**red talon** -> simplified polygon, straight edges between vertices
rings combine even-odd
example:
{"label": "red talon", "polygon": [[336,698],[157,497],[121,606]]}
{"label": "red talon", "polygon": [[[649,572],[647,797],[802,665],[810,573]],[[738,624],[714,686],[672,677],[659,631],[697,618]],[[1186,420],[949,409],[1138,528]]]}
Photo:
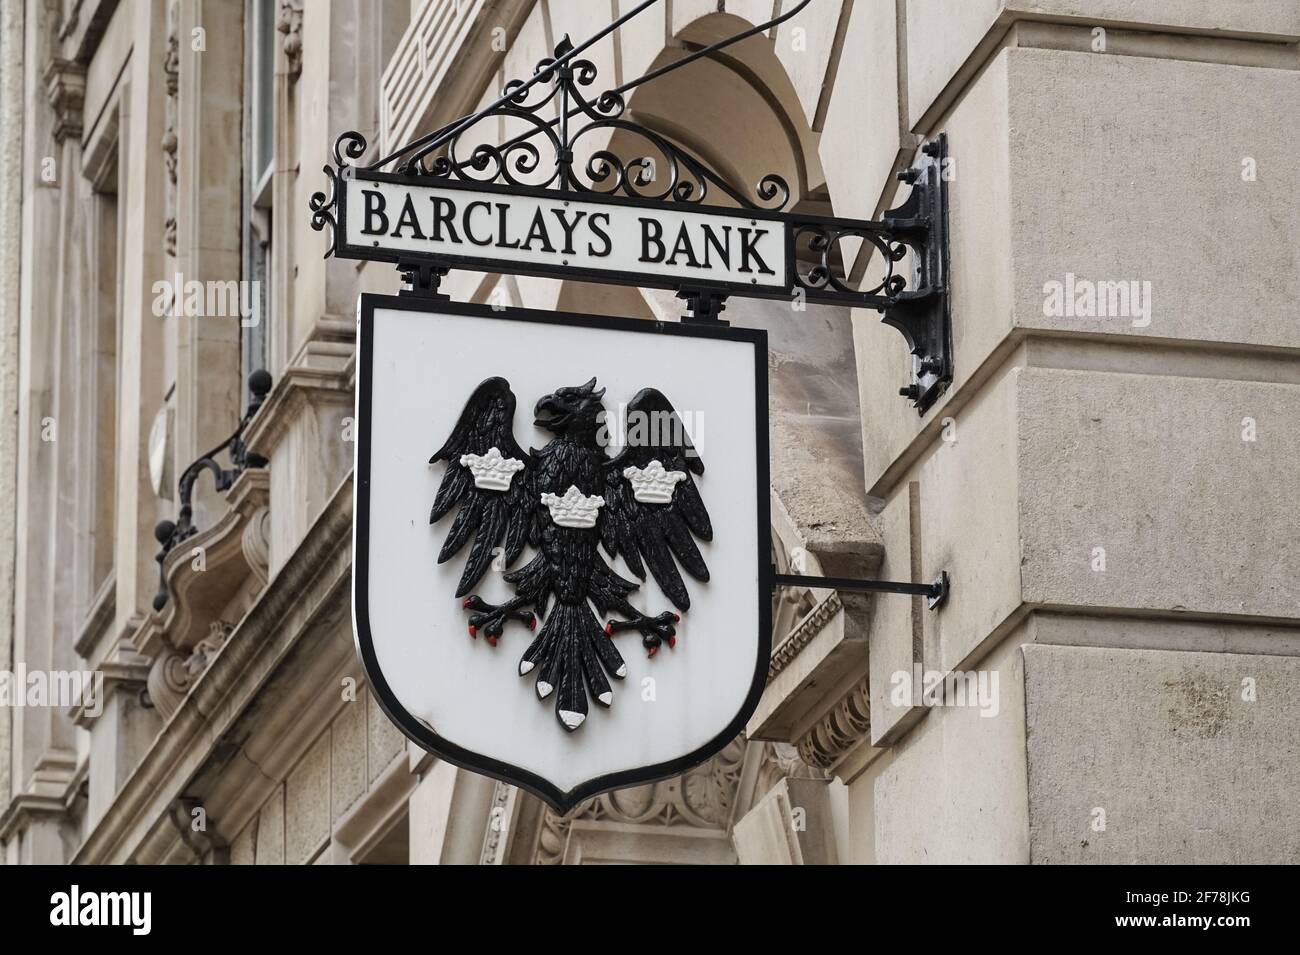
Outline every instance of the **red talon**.
{"label": "red talon", "polygon": [[672,613],[672,617],[675,623],[676,622],[680,622],[680,616],[676,613]]}
{"label": "red talon", "polygon": [[530,615],[528,626],[529,626],[530,631],[535,631],[536,627],[536,617]]}
{"label": "red talon", "polygon": [[488,635],[486,639],[489,645],[493,647],[497,647],[497,636],[493,635]]}
{"label": "red talon", "polygon": [[676,640],[675,636],[671,636],[665,639],[670,648],[675,648],[675,644]]}
{"label": "red talon", "polygon": [[652,657],[658,652],[658,647],[651,647],[648,651],[648,657]]}
{"label": "red talon", "polygon": [[468,609],[470,606],[472,598],[466,598],[462,601],[462,609]]}
{"label": "red talon", "polygon": [[470,637],[476,638],[477,630],[476,626],[472,625],[469,625],[468,629]]}
{"label": "red talon", "polygon": [[613,630],[612,621],[607,623],[605,628],[605,632],[608,636],[612,636]]}

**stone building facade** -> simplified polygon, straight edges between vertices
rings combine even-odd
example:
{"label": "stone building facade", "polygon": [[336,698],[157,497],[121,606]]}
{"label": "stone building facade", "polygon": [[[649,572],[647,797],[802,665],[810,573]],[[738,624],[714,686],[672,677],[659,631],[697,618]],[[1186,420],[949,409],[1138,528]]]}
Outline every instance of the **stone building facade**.
{"label": "stone building facade", "polygon": [[[768,689],[743,738],[681,778],[598,797],[561,819],[528,794],[443,763],[407,744],[369,696],[352,645],[350,604],[355,303],[358,292],[399,289],[392,266],[326,259],[307,210],[335,133],[361,130],[375,156],[488,102],[569,36],[579,40],[635,5],[619,0],[3,0],[0,39],[0,501],[0,672],[97,674],[101,692],[0,707],[0,858],[10,863],[1153,862],[1300,860],[1300,515],[1300,339],[1293,304],[1300,298],[1300,0],[814,0],[791,20],[633,91],[627,105],[637,120],[704,157],[740,189],[779,172],[803,210],[874,219],[907,195],[896,176],[934,134],[948,134],[955,382],[923,417],[897,397],[911,361],[898,335],[869,311],[734,300],[723,317],[770,332],[773,561],[798,573],[928,580],[947,569],[954,592],[934,613],[919,599],[802,589],[777,596]],[[663,0],[590,51],[607,83],[623,82],[796,6],[793,0]],[[677,320],[682,304],[666,293],[464,272],[445,282],[454,299]],[[225,448],[192,485],[192,534],[158,557],[157,524],[181,521],[181,479],[212,447]],[[846,245],[843,267],[868,285],[880,263]]]}

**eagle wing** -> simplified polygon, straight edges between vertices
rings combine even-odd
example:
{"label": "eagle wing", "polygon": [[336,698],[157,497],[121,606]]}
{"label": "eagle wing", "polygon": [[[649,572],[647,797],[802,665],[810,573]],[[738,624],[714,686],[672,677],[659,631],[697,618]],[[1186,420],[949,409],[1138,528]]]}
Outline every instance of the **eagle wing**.
{"label": "eagle wing", "polygon": [[[430,459],[431,464],[445,460],[447,465],[430,514],[430,524],[436,523],[454,508],[460,506],[437,559],[440,564],[447,561],[472,539],[456,595],[465,596],[480,581],[500,546],[508,566],[518,557],[528,537],[533,518],[535,496],[530,493],[533,465],[532,457],[519,447],[512,434],[516,399],[506,379],[494,376],[483,381],[473,392],[445,444]],[[524,465],[507,464],[497,469],[498,481],[509,473],[507,489],[480,486],[466,460],[468,455],[485,457],[494,449],[505,459]]]}
{"label": "eagle wing", "polygon": [[[681,610],[688,609],[691,601],[677,564],[699,581],[709,581],[709,571],[694,538],[711,542],[713,533],[709,516],[692,475],[701,475],[705,467],[673,406],[659,390],[647,387],[638,393],[628,405],[628,430],[623,448],[605,464],[605,503],[600,516],[601,543],[612,558],[622,555],[630,570],[644,581],[647,566],[667,597]],[[626,472],[643,471],[657,460],[665,471],[671,472],[671,496],[665,504],[637,500],[635,485]]]}

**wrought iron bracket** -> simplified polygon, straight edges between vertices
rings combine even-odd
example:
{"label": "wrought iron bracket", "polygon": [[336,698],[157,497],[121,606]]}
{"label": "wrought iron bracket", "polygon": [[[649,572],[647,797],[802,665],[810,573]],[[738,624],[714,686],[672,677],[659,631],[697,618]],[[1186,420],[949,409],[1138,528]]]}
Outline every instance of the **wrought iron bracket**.
{"label": "wrought iron bracket", "polygon": [[[902,333],[912,356],[911,382],[898,391],[923,415],[954,380],[950,300],[946,134],[940,134],[921,148],[916,164],[898,173],[898,179],[912,188],[904,203],[885,212],[880,220],[852,220],[792,215],[795,245],[803,243],[821,259],[811,271],[795,279],[809,301],[869,308],[882,313],[882,322]],[[885,269],[881,280],[867,289],[853,287],[834,262],[836,245],[845,238],[856,238],[873,247]],[[910,276],[894,271],[897,264],[910,257]]]}
{"label": "wrought iron bracket", "polygon": [[832,589],[839,591],[858,592],[874,592],[922,596],[927,598],[929,608],[935,610],[946,601],[950,591],[950,580],[946,571],[941,571],[932,583],[926,584],[869,579],[858,579],[819,577],[777,573],[774,567],[772,575],[773,587],[798,587]]}
{"label": "wrought iron bracket", "polygon": [[884,214],[885,222],[896,226],[900,233],[915,230],[912,289],[899,294],[893,303],[884,307],[882,321],[904,334],[913,358],[912,382],[900,390],[900,395],[912,401],[919,414],[924,414],[946,390],[953,381],[952,334],[950,300],[946,134],[941,134],[922,148],[919,164],[899,173],[899,180],[912,186],[908,200],[899,207]]}
{"label": "wrought iron bracket", "polygon": [[[248,469],[265,467],[268,463],[265,458],[249,451],[243,439],[245,430],[264,402],[273,385],[269,372],[260,369],[250,374],[248,381],[251,397],[248,407],[235,431],[223,442],[188,466],[178,481],[178,496],[180,507],[176,521],[162,520],[154,527],[154,536],[161,548],[155,557],[159,567],[159,588],[152,602],[153,609],[160,612],[166,604],[170,595],[163,565],[171,550],[199,531],[193,524],[192,494],[195,482],[204,471],[212,473],[215,488],[219,493],[228,490],[238,476]],[[222,451],[228,452],[231,467],[223,468],[215,459]]]}
{"label": "wrought iron bracket", "polygon": [[[912,364],[900,394],[924,415],[954,381],[950,296],[946,135],[940,134],[922,147],[915,164],[897,175],[911,189],[903,202],[873,221],[807,215],[787,208],[795,196],[779,174],[764,175],[750,190],[737,185],[664,133],[631,119],[623,93],[643,79],[594,95],[598,69],[565,37],[527,80],[511,80],[497,101],[365,165],[358,162],[369,152],[366,138],[354,130],[340,134],[333,147],[333,165],[323,167],[329,188],[310,197],[311,227],[330,234],[326,256],[394,262],[407,282],[402,294],[445,300],[438,283],[451,268],[671,289],[687,302],[689,323],[727,324],[719,317],[728,296],[765,298],[872,309],[905,337]],[[503,223],[498,240],[469,238],[454,238],[434,249],[407,240],[427,238],[407,217],[419,214],[389,210],[397,227],[390,238],[387,224],[369,232],[369,207],[348,209],[383,189],[424,191],[436,210],[478,206],[481,218],[493,203],[503,217],[511,197],[558,204],[634,208],[638,215],[676,217],[695,210],[743,236],[764,235],[783,249],[783,268],[760,268],[762,280],[743,261],[742,274],[690,272],[701,265],[685,245],[682,269],[639,270],[626,266],[600,268],[570,260],[539,238],[548,256],[520,257],[518,236],[508,245]],[[883,268],[883,277],[864,286],[839,244],[850,237],[863,243],[855,260]],[[484,141],[480,124],[522,130],[504,142]],[[637,152],[612,150],[614,136]],[[386,214],[376,206],[375,222],[390,223]],[[430,238],[442,234],[436,222]]]}

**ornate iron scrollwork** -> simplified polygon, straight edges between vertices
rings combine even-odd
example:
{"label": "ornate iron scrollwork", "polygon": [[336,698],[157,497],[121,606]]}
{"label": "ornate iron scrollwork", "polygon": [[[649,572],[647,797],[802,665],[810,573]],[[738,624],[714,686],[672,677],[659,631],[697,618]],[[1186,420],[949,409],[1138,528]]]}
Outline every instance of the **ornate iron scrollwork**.
{"label": "ornate iron scrollwork", "polygon": [[[272,386],[272,377],[267,371],[259,369],[251,373],[248,380],[251,396],[248,407],[237,428],[226,440],[188,466],[178,481],[178,495],[181,506],[176,521],[162,520],[155,526],[154,537],[162,547],[156,557],[160,570],[159,589],[151,603],[155,611],[162,610],[170,596],[163,565],[168,553],[182,542],[197,533],[193,520],[192,495],[195,482],[205,470],[213,475],[215,488],[219,493],[228,490],[238,476],[248,469],[265,467],[268,462],[262,456],[249,452],[243,438],[246,428],[262,405]],[[231,466],[224,469],[215,459],[222,451],[227,451]]]}
{"label": "ornate iron scrollwork", "polygon": [[[753,199],[736,189],[700,159],[653,130],[623,117],[627,108],[623,95],[611,90],[591,99],[582,91],[596,82],[598,70],[589,59],[564,59],[574,48],[566,36],[552,55],[537,63],[532,81],[512,80],[503,90],[504,103],[461,120],[427,142],[419,140],[378,161],[361,168],[435,180],[453,180],[476,185],[493,184],[702,205],[714,189],[745,209],[779,211],[790,201],[789,184],[779,174],[766,174],[755,186]],[[368,144],[360,132],[348,131],[338,137],[332,150],[336,168],[324,167],[332,186],[330,193],[316,192],[310,200],[313,229],[336,225],[332,211],[336,203],[337,182],[350,162],[364,154]],[[574,165],[580,142],[602,130],[626,132],[648,143],[654,151],[624,159],[608,149],[595,149],[583,164]],[[460,140],[479,124],[502,118],[524,125],[526,130],[499,146],[478,142],[465,157]],[[541,113],[554,103],[558,113],[556,119],[544,119]],[[544,159],[554,165],[545,173]]]}
{"label": "ornate iron scrollwork", "polygon": [[[777,174],[763,176],[748,195],[671,139],[629,118],[624,92],[679,65],[674,63],[597,96],[589,95],[598,75],[593,62],[575,57],[592,41],[575,48],[566,36],[551,56],[541,60],[528,80],[512,80],[494,104],[430,133],[366,165],[354,165],[368,150],[367,140],[355,130],[340,134],[333,147],[334,165],[324,167],[330,190],[311,195],[311,227],[331,230],[327,255],[394,261],[410,287],[405,293],[440,298],[439,281],[450,268],[475,267],[475,261],[430,251],[379,249],[345,244],[346,188],[350,180],[519,192],[537,198],[625,200],[653,214],[691,206],[702,212],[725,207],[728,215],[753,213],[752,227],[783,230],[790,261],[781,280],[750,288],[733,282],[645,272],[564,272],[565,263],[531,261],[518,268],[583,281],[609,281],[675,289],[687,302],[689,322],[719,322],[728,295],[800,299],[811,302],[873,309],[904,335],[912,356],[911,382],[899,390],[923,415],[953,381],[947,244],[946,139],[941,134],[924,147],[916,165],[898,175],[911,188],[907,200],[875,221],[830,218],[785,211],[793,198],[789,184]],[[851,236],[873,247],[884,270],[881,280],[861,289],[841,264],[840,243]],[[631,137],[649,146],[646,153],[623,158],[607,145],[583,155],[581,146],[602,131]],[[467,148],[468,135],[485,121],[523,130],[499,145],[478,141]],[[803,271],[792,263],[796,248],[812,253],[814,264]],[[688,55],[683,64],[707,51]]]}

